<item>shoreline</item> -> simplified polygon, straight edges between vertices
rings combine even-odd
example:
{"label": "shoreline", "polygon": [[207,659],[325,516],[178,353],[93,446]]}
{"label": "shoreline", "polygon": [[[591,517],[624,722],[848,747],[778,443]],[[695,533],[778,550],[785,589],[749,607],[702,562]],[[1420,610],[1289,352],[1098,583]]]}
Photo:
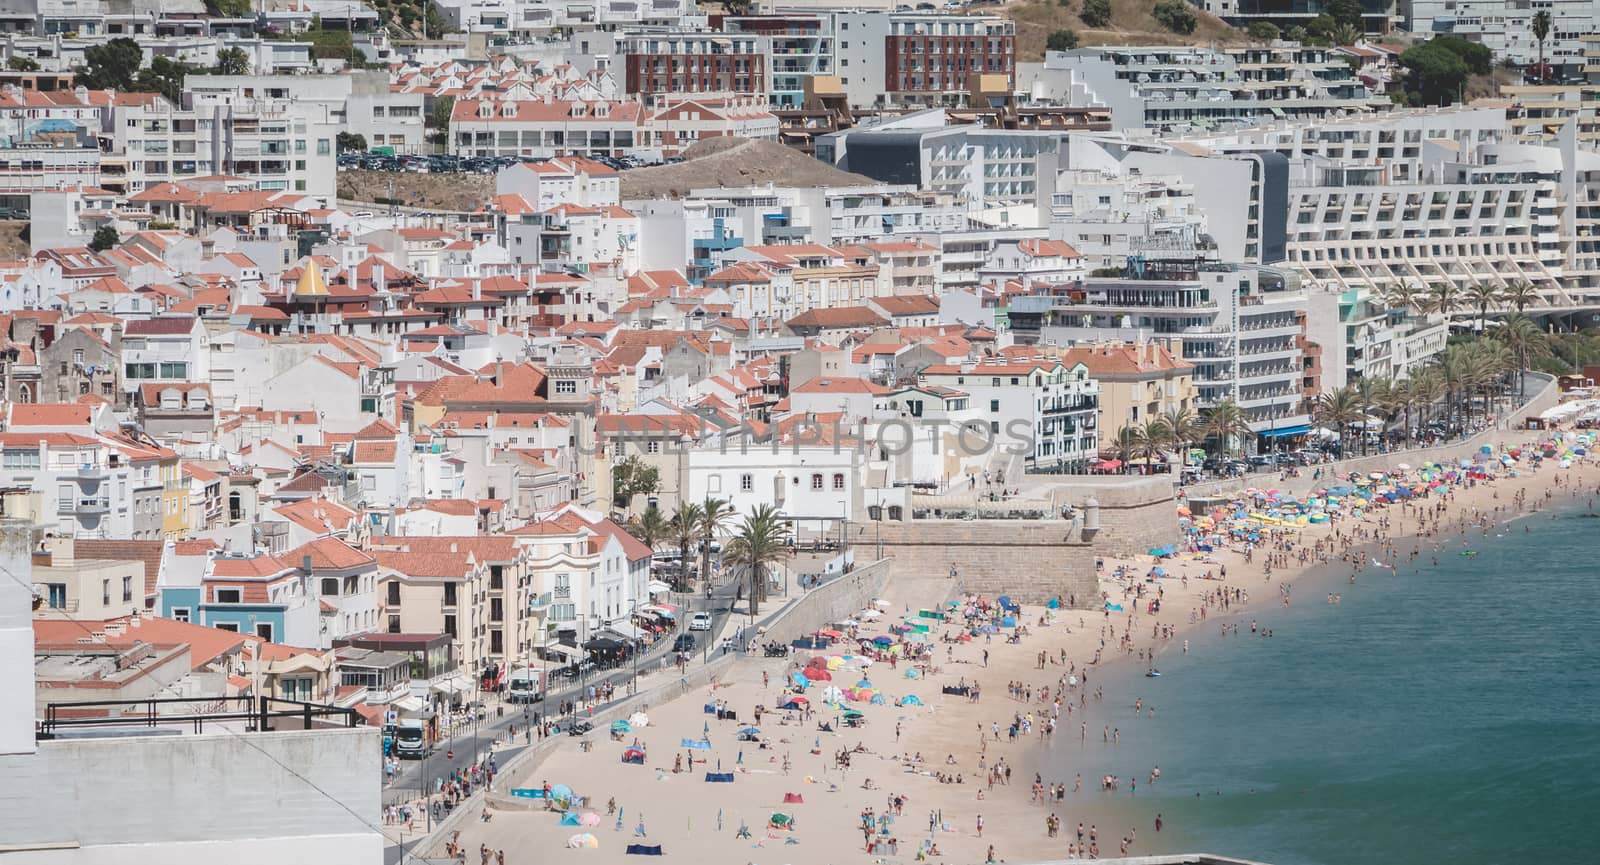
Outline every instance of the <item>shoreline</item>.
{"label": "shoreline", "polygon": [[[775,707],[784,675],[804,664],[809,653],[797,651],[792,660],[744,659],[723,680],[650,710],[651,728],[639,737],[649,750],[648,766],[619,768],[620,744],[598,736],[591,754],[566,744],[516,784],[583,781],[595,813],[605,815],[608,798],[621,805],[627,825],[618,830],[609,814],[594,828],[557,827],[548,813],[494,812],[492,823],[464,823],[461,840],[464,849],[527,850],[530,843],[557,845],[571,833],[592,832],[607,849],[633,840],[636,813],[649,817],[648,841],[662,844],[667,858],[708,862],[910,862],[933,822],[949,827],[932,832],[940,853],[929,861],[982,862],[993,845],[996,859],[1014,862],[1065,860],[1079,821],[1098,828],[1099,859],[1118,857],[1121,837],[1135,834],[1128,856],[1185,852],[1183,827],[1170,826],[1157,837],[1149,807],[1135,798],[1131,785],[1148,786],[1149,777],[1123,778],[1118,793],[1101,793],[1098,778],[1083,778],[1075,796],[1073,770],[1088,761],[1067,750],[1115,747],[1094,737],[1132,720],[1140,652],[1148,648],[1159,659],[1191,642],[1196,663],[1205,662],[1204,628],[1272,619],[1281,606],[1274,584],[1289,583],[1294,603],[1322,602],[1321,592],[1339,593],[1351,565],[1341,554],[1360,551],[1356,592],[1373,568],[1374,549],[1390,542],[1403,563],[1393,576],[1414,577],[1419,567],[1403,562],[1410,550],[1453,542],[1474,529],[1453,530],[1464,514],[1508,504],[1515,490],[1529,490],[1527,514],[1506,513],[1498,523],[1550,509],[1542,495],[1564,477],[1586,490],[1595,488],[1595,464],[1585,457],[1563,472],[1551,466],[1452,491],[1440,530],[1426,538],[1414,509],[1394,505],[1287,533],[1309,546],[1365,528],[1368,538],[1331,549],[1330,561],[1296,562],[1265,576],[1266,538],[1250,564],[1238,549],[1220,547],[1205,561],[1168,561],[1169,576],[1155,583],[1133,580],[1164,596],[1160,613],[1059,610],[1041,627],[1042,606],[1027,605],[1018,620],[1030,631],[1017,645],[995,640],[946,645],[931,631],[938,671],[916,681],[876,664],[869,675],[887,695],[919,694],[926,708],[864,707],[869,723],[863,728],[818,732],[813,719],[774,724],[772,714],[763,719],[770,750],[731,741],[733,729],[698,712],[701,703],[724,699],[747,724],[754,703]],[[713,746],[704,767],[734,769],[737,782],[727,789],[671,772],[680,739],[705,729]],[[890,613],[916,610],[952,587],[947,578],[896,574],[885,591]],[[867,807],[881,815],[894,793],[905,800],[891,830],[901,843],[895,854],[865,853],[856,816]],[[1037,689],[1055,686],[1070,670],[1087,674],[1086,684],[1070,691],[1075,707],[1062,713],[1051,741],[1038,734],[1048,710]],[[1098,582],[1114,603],[1126,585],[1111,577],[1120,564],[1146,573],[1152,562],[1107,558]],[[1041,805],[1030,801],[1035,771],[1066,789],[1062,801]],[[964,680],[983,684],[982,702],[940,695],[940,686]],[[992,730],[1032,712],[1035,732],[1014,742]],[[1247,601],[1221,609],[1201,603],[1203,595],[1223,590],[1254,592]],[[787,807],[800,825],[792,831],[765,832],[765,816]],[[978,784],[998,760],[1012,769],[1011,784]],[[829,763],[838,750],[864,749],[844,772]],[[1008,681],[1033,689],[1032,699],[1009,699]],[[1047,838],[1045,820],[1053,811],[1062,823],[1059,837]],[[1383,540],[1371,537],[1386,516],[1395,524]],[[786,792],[801,792],[806,804],[783,805]],[[961,774],[962,784],[940,783],[934,774]],[[1226,566],[1227,580],[1197,579],[1208,569],[1219,573]],[[1146,639],[1144,629],[1165,627],[1171,636]],[[1109,628],[1099,664],[1087,664]],[[734,831],[743,819],[753,835],[741,840]],[[794,763],[790,774],[781,774],[779,755]],[[1187,614],[1204,606],[1208,613],[1191,623]],[[981,839],[975,828],[980,813],[985,823]],[[658,714],[666,732],[654,729]]]}

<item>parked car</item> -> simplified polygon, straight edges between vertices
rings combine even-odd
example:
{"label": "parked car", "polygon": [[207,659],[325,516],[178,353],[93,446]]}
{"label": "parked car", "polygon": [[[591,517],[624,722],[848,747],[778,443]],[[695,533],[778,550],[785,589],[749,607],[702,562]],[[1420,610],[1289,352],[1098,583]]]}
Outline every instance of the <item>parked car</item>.
{"label": "parked car", "polygon": [[701,611],[694,613],[691,619],[689,627],[689,631],[710,631],[712,623],[712,618],[710,613]]}

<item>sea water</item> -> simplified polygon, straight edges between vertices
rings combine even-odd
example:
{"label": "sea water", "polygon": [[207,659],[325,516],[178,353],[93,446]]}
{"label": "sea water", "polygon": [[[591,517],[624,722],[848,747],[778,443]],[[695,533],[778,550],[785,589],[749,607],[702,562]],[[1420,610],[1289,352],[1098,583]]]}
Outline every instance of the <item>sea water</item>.
{"label": "sea water", "polygon": [[[1189,633],[1190,653],[1181,654],[1182,638],[1170,641],[1156,658],[1162,677],[1148,678],[1130,664],[1108,674],[1106,703],[1090,705],[1088,745],[1061,735],[1043,762],[1047,781],[1083,775],[1082,799],[1117,799],[1131,826],[1100,827],[1101,857],[1116,856],[1118,838],[1137,828],[1133,855],[1185,851],[1216,853],[1283,865],[1358,865],[1600,862],[1600,554],[1600,522],[1570,510],[1527,516],[1483,536],[1449,540],[1394,573],[1368,565],[1350,586],[1345,576],[1301,577],[1284,609],[1274,581],[1251,589],[1251,604],[1225,619],[1215,615]],[[1120,747],[1100,744],[1104,724],[1121,729]],[[1098,791],[1105,773],[1122,778],[1115,794]],[[1223,620],[1242,623],[1238,636],[1220,636]],[[1134,718],[1135,697],[1156,713]],[[1250,620],[1275,636],[1251,635]],[[1162,779],[1150,786],[1149,771],[1158,765]],[[1338,606],[1326,603],[1329,590],[1343,596]],[[1159,812],[1165,825],[1159,836],[1152,825]],[[1069,828],[1075,823],[1070,805],[1062,815]]]}

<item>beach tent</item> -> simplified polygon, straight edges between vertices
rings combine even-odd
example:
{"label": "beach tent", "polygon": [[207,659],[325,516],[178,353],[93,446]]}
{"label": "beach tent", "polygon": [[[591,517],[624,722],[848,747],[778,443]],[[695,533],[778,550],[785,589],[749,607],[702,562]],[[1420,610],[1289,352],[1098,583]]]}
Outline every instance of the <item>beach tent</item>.
{"label": "beach tent", "polygon": [[921,672],[914,668],[908,668],[904,673],[904,679],[917,679],[921,677]]}
{"label": "beach tent", "polygon": [[611,732],[626,733],[632,732],[632,726],[627,720],[616,720],[610,726]]}
{"label": "beach tent", "polygon": [[884,705],[886,702],[885,697],[881,694],[873,694],[870,699],[870,704],[875,705]]}
{"label": "beach tent", "polygon": [[796,793],[786,793],[783,800],[783,804],[803,804],[804,800],[802,794]]}
{"label": "beach tent", "polygon": [[803,689],[810,684],[810,680],[805,676],[799,673],[794,673],[791,677],[793,684],[797,687]]}
{"label": "beach tent", "polygon": [[567,848],[572,849],[598,849],[600,845],[597,839],[593,834],[586,833],[572,835],[568,838],[566,844]]}
{"label": "beach tent", "polygon": [[601,819],[595,812],[584,812],[579,819],[580,824],[587,827],[592,827],[600,825]]}
{"label": "beach tent", "polygon": [[923,706],[924,704],[917,695],[907,695],[900,700],[900,705],[905,706]]}
{"label": "beach tent", "polygon": [[791,827],[793,818],[789,815],[779,812],[774,812],[770,817],[768,823],[769,827],[779,829],[787,829]]}
{"label": "beach tent", "polygon": [[875,687],[872,682],[866,679],[862,679],[856,683],[856,688],[861,689],[871,689]]}
{"label": "beach tent", "polygon": [[641,749],[629,747],[622,752],[622,762],[626,764],[631,764],[644,765],[646,753]]}
{"label": "beach tent", "polygon": [[1001,619],[1001,627],[1010,628],[1016,627],[1017,622],[1014,616],[1006,616]]}
{"label": "beach tent", "polygon": [[579,815],[575,812],[568,812],[562,814],[559,823],[560,826],[572,826],[576,827],[581,825]]}
{"label": "beach tent", "polygon": [[793,698],[778,706],[782,710],[803,710],[806,703],[802,698]]}
{"label": "beach tent", "polygon": [[659,856],[663,855],[661,845],[628,844],[625,852],[630,855],[636,855]]}

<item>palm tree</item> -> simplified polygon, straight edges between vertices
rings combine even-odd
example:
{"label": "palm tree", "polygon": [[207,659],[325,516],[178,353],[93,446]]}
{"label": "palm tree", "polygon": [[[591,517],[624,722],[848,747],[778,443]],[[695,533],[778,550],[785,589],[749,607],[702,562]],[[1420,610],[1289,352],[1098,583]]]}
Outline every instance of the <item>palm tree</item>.
{"label": "palm tree", "polygon": [[1409,312],[1421,310],[1425,294],[1418,286],[1412,283],[1400,283],[1389,287],[1383,292],[1382,299],[1389,308]]}
{"label": "palm tree", "polygon": [[1328,37],[1334,46],[1353,46],[1362,39],[1362,32],[1348,23],[1342,23],[1337,25],[1329,32]]}
{"label": "palm tree", "polygon": [[1426,424],[1432,414],[1432,407],[1444,397],[1446,392],[1445,382],[1437,367],[1430,366],[1413,371],[1407,383],[1407,387],[1420,414],[1419,423]]}
{"label": "palm tree", "polygon": [[1403,440],[1409,442],[1411,435],[1411,416],[1417,397],[1410,380],[1391,379],[1385,383],[1385,408],[1392,416],[1403,416]]}
{"label": "palm tree", "polygon": [[1538,288],[1531,283],[1524,281],[1518,281],[1507,285],[1503,290],[1502,302],[1514,307],[1519,314],[1528,306],[1541,301],[1543,297]]}
{"label": "palm tree", "polygon": [[1125,426],[1120,428],[1108,444],[1108,449],[1112,452],[1115,459],[1119,460],[1126,465],[1133,459],[1140,447],[1140,429],[1132,426]]}
{"label": "palm tree", "polygon": [[700,507],[700,515],[696,526],[701,547],[701,578],[709,590],[711,577],[710,566],[711,548],[725,524],[735,514],[730,502],[709,496]]}
{"label": "palm tree", "polygon": [[1153,466],[1158,455],[1164,452],[1170,439],[1170,431],[1163,420],[1156,418],[1147,421],[1144,425],[1136,430],[1138,452],[1143,458],[1147,467],[1153,474]]}
{"label": "palm tree", "polygon": [[1478,309],[1478,332],[1483,333],[1486,327],[1486,321],[1487,311],[1490,306],[1498,305],[1504,302],[1504,295],[1501,288],[1491,283],[1479,283],[1475,282],[1463,292],[1464,300]]}
{"label": "palm tree", "polygon": [[1439,314],[1447,319],[1459,308],[1461,303],[1460,290],[1453,282],[1445,281],[1429,286],[1422,311]]}
{"label": "palm tree", "polygon": [[1231,450],[1234,438],[1249,432],[1249,422],[1244,410],[1231,400],[1224,399],[1215,404],[1205,417],[1204,430],[1218,441],[1219,452],[1225,453]]}
{"label": "palm tree", "polygon": [[643,513],[628,523],[626,527],[630,534],[645,545],[653,549],[657,543],[668,535],[669,531],[668,521],[657,507],[651,505]]}
{"label": "palm tree", "polygon": [[759,601],[765,598],[767,568],[770,564],[784,560],[788,553],[784,542],[788,523],[774,506],[762,504],[752,514],[745,517],[724,550],[723,559],[732,567],[742,567],[748,572],[750,583],[750,616],[756,616],[759,611]]}
{"label": "palm tree", "polygon": [[1552,17],[1550,13],[1542,10],[1535,13],[1530,22],[1530,29],[1539,46],[1539,79],[1542,83],[1547,77],[1547,71],[1545,67],[1545,41],[1548,36],[1552,26]]}
{"label": "palm tree", "polygon": [[1364,419],[1360,394],[1353,388],[1347,386],[1322,393],[1318,400],[1318,420],[1324,427],[1331,426],[1340,433],[1342,443],[1348,431],[1349,426],[1355,423],[1358,418]]}
{"label": "palm tree", "polygon": [[1366,454],[1368,449],[1366,433],[1369,418],[1374,409],[1382,405],[1386,398],[1385,391],[1386,380],[1362,377],[1355,382],[1353,389],[1356,395],[1361,416],[1360,420],[1362,432],[1362,453]]}
{"label": "palm tree", "polygon": [[[1494,332],[1493,337],[1503,343],[1513,355],[1520,372],[1525,373],[1531,369],[1533,362],[1537,359],[1549,356],[1551,352],[1549,339],[1539,328],[1535,322],[1519,313],[1508,317],[1501,328]],[[1525,395],[1525,376],[1519,376],[1519,396]]]}
{"label": "palm tree", "polygon": [[1180,463],[1187,463],[1189,445],[1199,434],[1197,422],[1192,412],[1186,408],[1177,408],[1161,414],[1161,420],[1167,428],[1171,445],[1179,452]]}
{"label": "palm tree", "polygon": [[680,561],[686,572],[689,563],[688,551],[699,533],[699,526],[702,514],[699,505],[691,502],[680,502],[674,511],[668,523],[670,536],[676,540],[680,553]]}

